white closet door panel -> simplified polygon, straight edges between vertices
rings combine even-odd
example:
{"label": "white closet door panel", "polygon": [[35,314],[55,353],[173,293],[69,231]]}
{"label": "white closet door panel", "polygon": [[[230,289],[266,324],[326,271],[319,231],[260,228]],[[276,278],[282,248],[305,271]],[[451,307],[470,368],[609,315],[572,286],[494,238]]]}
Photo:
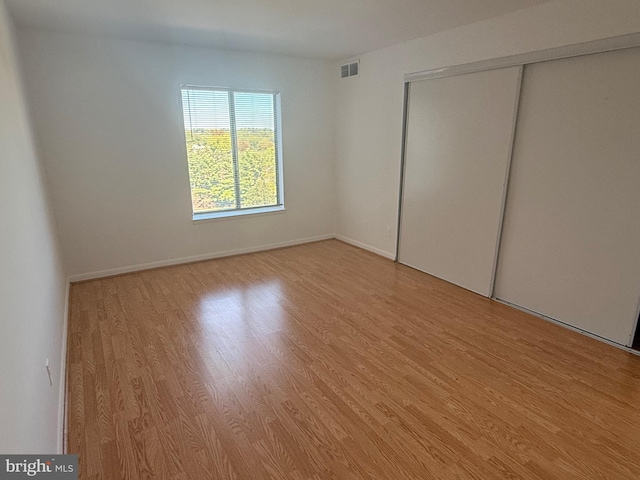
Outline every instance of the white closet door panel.
{"label": "white closet door panel", "polygon": [[510,148],[520,75],[520,66],[411,83],[408,109],[401,227],[400,232],[399,261],[485,296],[491,295],[493,272],[502,211],[504,187],[510,155]]}
{"label": "white closet door panel", "polygon": [[636,318],[640,291],[640,49],[631,49],[555,61],[527,66],[525,70],[516,138],[496,281],[496,297],[558,320],[621,344],[628,344]]}

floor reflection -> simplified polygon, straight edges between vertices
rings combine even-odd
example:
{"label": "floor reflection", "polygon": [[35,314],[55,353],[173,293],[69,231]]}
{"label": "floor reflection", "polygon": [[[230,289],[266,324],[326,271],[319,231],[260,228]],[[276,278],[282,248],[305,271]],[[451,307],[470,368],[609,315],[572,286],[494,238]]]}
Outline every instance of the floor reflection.
{"label": "floor reflection", "polygon": [[276,333],[284,329],[286,324],[286,313],[283,307],[284,299],[282,283],[277,278],[248,284],[237,285],[205,294],[199,302],[197,316],[201,345],[213,355],[219,354],[235,374],[256,374],[261,370],[261,366],[276,360],[265,346],[264,336]]}

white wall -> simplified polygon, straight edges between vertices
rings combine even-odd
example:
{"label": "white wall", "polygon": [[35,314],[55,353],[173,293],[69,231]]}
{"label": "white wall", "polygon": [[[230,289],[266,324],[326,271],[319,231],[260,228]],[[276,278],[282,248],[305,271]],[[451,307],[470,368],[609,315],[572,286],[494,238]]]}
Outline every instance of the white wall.
{"label": "white wall", "polygon": [[392,256],[395,251],[395,233],[398,207],[404,74],[539,50],[631,33],[640,32],[640,3],[636,0],[558,0],[499,17],[361,55],[360,76],[341,80],[337,77],[340,62],[334,64],[337,108],[335,121],[336,155],[336,201],[339,206],[336,229],[338,235]]}
{"label": "white wall", "polygon": [[[20,29],[19,44],[36,135],[51,190],[54,215],[58,223],[64,259],[71,276],[175,259],[257,248],[334,234],[332,102],[329,62],[281,56],[234,52],[165,44],[121,40]],[[200,222],[193,223],[180,102],[180,84],[187,84],[280,90],[282,99],[285,213]]]}
{"label": "white wall", "polygon": [[[62,352],[66,281],[59,261],[55,236],[46,202],[46,197],[33,143],[23,98],[22,89],[14,54],[12,25],[5,9],[4,1],[0,0],[0,366],[0,453],[54,453],[60,450],[59,419],[61,403]],[[45,367],[45,358],[50,358],[50,366],[53,376],[53,386],[50,386]]]}

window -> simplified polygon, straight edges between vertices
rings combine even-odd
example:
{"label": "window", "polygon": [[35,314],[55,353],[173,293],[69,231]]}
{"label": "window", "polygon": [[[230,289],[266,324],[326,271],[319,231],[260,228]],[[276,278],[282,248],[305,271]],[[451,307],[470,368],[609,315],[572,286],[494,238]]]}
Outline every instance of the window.
{"label": "window", "polygon": [[271,91],[232,90],[223,88],[182,86],[182,103],[193,212],[194,220],[268,211],[283,210],[282,172],[279,93]]}

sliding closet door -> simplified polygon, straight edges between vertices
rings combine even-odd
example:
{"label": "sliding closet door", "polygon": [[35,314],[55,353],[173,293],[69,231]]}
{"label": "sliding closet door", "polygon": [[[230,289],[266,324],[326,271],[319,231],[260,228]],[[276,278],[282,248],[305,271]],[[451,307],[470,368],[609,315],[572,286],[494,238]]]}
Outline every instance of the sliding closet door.
{"label": "sliding closet door", "polygon": [[621,344],[628,344],[637,314],[640,291],[640,49],[631,49],[555,61],[527,66],[525,70],[496,282],[496,297],[574,326]]}
{"label": "sliding closet door", "polygon": [[405,144],[405,164],[399,250],[399,261],[483,295],[490,296],[510,152],[521,70],[518,66],[451,77],[413,82],[410,86]]}

